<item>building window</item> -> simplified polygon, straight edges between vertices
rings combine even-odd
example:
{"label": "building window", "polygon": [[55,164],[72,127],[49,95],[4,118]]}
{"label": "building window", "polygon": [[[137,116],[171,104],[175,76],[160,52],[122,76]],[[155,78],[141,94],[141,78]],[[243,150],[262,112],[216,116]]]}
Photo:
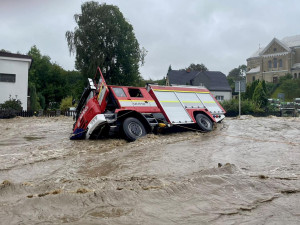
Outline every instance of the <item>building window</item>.
{"label": "building window", "polygon": [[299,72],[298,77],[300,80],[300,74]]}
{"label": "building window", "polygon": [[272,61],[270,59],[268,62],[268,68],[271,69],[272,67]]}
{"label": "building window", "polygon": [[274,58],[273,61],[273,68],[277,68],[277,58]]}
{"label": "building window", "polygon": [[253,76],[252,79],[253,83],[255,80],[255,76]]}
{"label": "building window", "polygon": [[279,67],[283,67],[283,64],[282,59],[279,59]]}
{"label": "building window", "polygon": [[15,83],[16,81],[16,74],[10,74],[0,73],[0,82],[6,82]]}
{"label": "building window", "polygon": [[221,101],[223,101],[224,100],[224,96],[216,96],[216,100]]}
{"label": "building window", "polygon": [[274,48],[273,51],[276,52],[277,50],[277,48]]}
{"label": "building window", "polygon": [[294,79],[297,79],[297,73],[294,73]]}

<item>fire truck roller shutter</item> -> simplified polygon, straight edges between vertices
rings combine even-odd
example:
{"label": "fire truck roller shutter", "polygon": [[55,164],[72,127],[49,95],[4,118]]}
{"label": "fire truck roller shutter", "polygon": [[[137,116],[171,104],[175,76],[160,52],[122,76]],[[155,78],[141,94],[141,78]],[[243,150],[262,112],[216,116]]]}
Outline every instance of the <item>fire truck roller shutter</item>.
{"label": "fire truck roller shutter", "polygon": [[191,123],[193,122],[191,118],[176,95],[173,91],[163,91],[155,90],[154,92],[158,100],[162,106],[171,123],[177,124],[184,123]]}
{"label": "fire truck roller shutter", "polygon": [[197,93],[197,95],[207,109],[212,113],[223,113],[223,111],[212,97],[211,95],[207,93],[208,94],[204,93]]}
{"label": "fire truck roller shutter", "polygon": [[177,95],[179,99],[186,108],[204,108],[204,106],[202,102],[197,96],[196,93],[192,93],[176,92],[176,96]]}

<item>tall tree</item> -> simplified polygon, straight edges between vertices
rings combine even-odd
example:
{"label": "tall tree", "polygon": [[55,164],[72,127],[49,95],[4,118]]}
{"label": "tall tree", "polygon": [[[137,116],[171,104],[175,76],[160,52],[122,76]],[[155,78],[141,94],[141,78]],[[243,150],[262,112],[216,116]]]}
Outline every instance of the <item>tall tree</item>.
{"label": "tall tree", "polygon": [[[50,102],[55,102],[58,104],[63,98],[67,96],[71,96],[75,98],[79,98],[81,94],[84,84],[83,86],[82,76],[76,71],[66,71],[58,65],[49,61],[51,60],[49,56],[42,55],[37,47],[33,46],[28,53],[33,59],[31,67],[29,71],[29,86],[32,106],[31,104],[32,111],[39,108],[39,104],[43,108],[48,107]],[[77,90],[80,88],[80,91]]]}
{"label": "tall tree", "polygon": [[207,67],[203,64],[201,63],[202,64],[197,64],[191,63],[187,68],[183,69],[178,69],[181,71],[188,71],[186,70],[195,71],[199,71],[201,72],[208,71]]}
{"label": "tall tree", "polygon": [[247,67],[246,65],[240,65],[240,66],[231,70],[228,75],[227,78],[232,78],[233,80],[234,81],[243,79],[245,76],[246,71]]}
{"label": "tall tree", "polygon": [[201,72],[208,71],[207,67],[203,64],[202,63],[200,64],[195,64],[194,63],[190,64],[190,66],[186,69],[190,69],[192,71],[199,71]]}
{"label": "tall tree", "polygon": [[255,80],[255,81],[248,85],[247,86],[245,96],[246,99],[251,100],[253,99],[253,95],[255,90],[259,83],[259,80]]}
{"label": "tall tree", "polygon": [[78,27],[75,27],[74,31],[66,31],[66,37],[70,52],[76,53],[76,58],[75,67],[80,70],[85,77],[93,77],[96,71],[97,66],[99,65],[108,83],[113,84],[132,85],[141,78],[139,72],[139,62],[143,62],[146,51],[144,48],[140,49],[139,44],[135,36],[132,25],[127,22],[117,6],[102,4],[97,3],[99,2],[90,1],[82,4],[81,9],[81,14],[75,14],[74,17]]}
{"label": "tall tree", "polygon": [[267,96],[264,89],[263,84],[263,82],[259,81],[254,91],[252,99],[256,104],[258,107],[263,108],[266,106],[267,106],[268,102]]}

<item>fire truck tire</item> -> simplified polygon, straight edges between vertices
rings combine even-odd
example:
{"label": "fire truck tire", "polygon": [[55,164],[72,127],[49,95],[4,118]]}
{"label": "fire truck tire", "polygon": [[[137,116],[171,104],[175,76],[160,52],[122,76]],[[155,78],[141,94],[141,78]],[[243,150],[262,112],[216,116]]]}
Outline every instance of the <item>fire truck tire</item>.
{"label": "fire truck tire", "polygon": [[201,130],[202,130],[206,132],[208,132],[212,130],[213,128],[213,123],[211,119],[210,119],[205,115],[201,114],[197,114],[195,120],[196,118],[196,121]]}
{"label": "fire truck tire", "polygon": [[126,137],[128,141],[134,141],[139,138],[146,135],[146,131],[144,125],[137,119],[133,117],[129,117],[125,119],[123,123],[123,130]]}

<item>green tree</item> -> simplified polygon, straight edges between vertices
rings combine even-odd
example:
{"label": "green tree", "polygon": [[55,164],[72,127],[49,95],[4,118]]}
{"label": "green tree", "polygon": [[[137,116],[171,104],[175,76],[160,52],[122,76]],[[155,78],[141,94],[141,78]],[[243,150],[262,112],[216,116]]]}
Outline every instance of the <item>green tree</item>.
{"label": "green tree", "polygon": [[1,49],[0,52],[12,53],[10,51],[3,49]]}
{"label": "green tree", "polygon": [[[44,55],[43,56],[37,47],[33,46],[28,53],[33,59],[31,67],[29,71],[29,83],[36,88],[36,94],[32,91],[33,98],[38,99],[38,102],[42,109],[50,107],[49,106],[50,101],[53,106],[58,106],[62,99],[67,96],[70,95],[78,99],[82,92],[84,85],[83,78],[81,74],[77,71],[65,71],[63,68],[56,64],[51,62],[51,57]],[[39,108],[38,104],[34,103],[33,110],[36,110],[36,107]],[[35,102],[35,100],[32,101]]]}
{"label": "green tree", "polygon": [[65,73],[66,83],[65,88],[68,93],[66,94],[73,97],[73,99],[75,99],[79,100],[81,96],[83,90],[86,84],[86,80],[79,71],[66,71]]}
{"label": "green tree", "polygon": [[36,111],[40,109],[41,107],[38,100],[39,100],[37,95],[35,85],[33,83],[29,83],[29,87],[30,101],[30,108],[32,111]]}
{"label": "green tree", "polygon": [[281,84],[287,80],[292,80],[292,78],[293,78],[291,74],[287,73],[289,74],[286,74],[286,75],[279,78],[279,84]]}
{"label": "green tree", "polygon": [[263,84],[263,82],[259,82],[256,87],[254,91],[252,99],[256,104],[259,108],[263,108],[267,106],[268,102],[267,96],[264,89]]}
{"label": "green tree", "polygon": [[256,88],[259,83],[259,80],[255,80],[255,81],[248,85],[247,86],[246,88],[245,99],[251,100],[253,99],[253,95]]}
{"label": "green tree", "polygon": [[139,72],[139,61],[143,64],[146,51],[144,48],[140,49],[139,44],[135,36],[132,25],[127,22],[117,6],[97,3],[99,2],[90,1],[82,4],[81,9],[81,14],[75,14],[74,17],[78,27],[75,27],[74,31],[66,31],[66,37],[70,52],[76,53],[76,58],[75,67],[80,70],[85,77],[94,77],[97,68],[99,65],[107,82],[111,84],[133,85],[141,79]]}
{"label": "green tree", "polygon": [[[188,70],[193,71],[199,71],[201,72],[208,71],[207,67],[203,64],[201,63],[202,64],[197,64],[191,63],[187,68],[183,69],[179,69],[180,71],[184,71]],[[170,70],[170,67],[169,68]]]}
{"label": "green tree", "polygon": [[227,78],[232,78],[234,82],[235,81],[244,79],[245,75],[245,74],[247,67],[246,65],[240,65],[240,66],[231,70],[228,75]]}
{"label": "green tree", "polygon": [[186,69],[190,69],[192,71],[199,71],[201,72],[208,71],[207,67],[203,64],[202,63],[200,64],[195,64],[194,63],[190,64],[190,66]]}
{"label": "green tree", "polygon": [[68,97],[63,98],[60,105],[60,110],[65,111],[63,110],[68,110],[71,106],[72,108],[73,103],[72,105],[72,96],[68,96]]}
{"label": "green tree", "polygon": [[293,100],[293,98],[298,97],[300,96],[300,81],[298,80],[291,80],[290,79],[283,81],[283,83],[281,84],[281,88],[283,91],[285,95],[285,98],[289,100]]}

